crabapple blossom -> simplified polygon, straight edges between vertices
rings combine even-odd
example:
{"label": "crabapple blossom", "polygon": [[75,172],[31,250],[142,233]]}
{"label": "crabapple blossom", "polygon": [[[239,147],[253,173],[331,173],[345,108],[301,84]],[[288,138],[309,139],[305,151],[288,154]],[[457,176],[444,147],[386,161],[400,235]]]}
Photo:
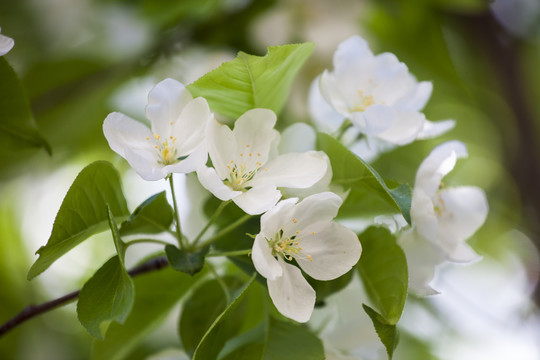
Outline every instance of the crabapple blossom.
{"label": "crabapple blossom", "polygon": [[200,97],[194,99],[184,85],[172,79],[165,79],[156,85],[149,93],[146,114],[151,124],[151,128],[121,113],[115,112],[108,115],[103,124],[103,131],[111,149],[127,160],[130,165],[143,179],[152,181],[162,179],[172,173],[187,173],[195,171],[198,167],[203,166],[207,159],[207,152],[205,138],[205,131],[208,123],[213,117],[206,100]]}
{"label": "crabapple blossom", "polygon": [[311,151],[300,153],[288,153],[277,156],[277,144],[281,135],[273,128],[277,118],[273,111],[266,109],[252,109],[243,114],[236,122],[233,131],[227,126],[214,121],[209,125],[208,134],[208,150],[213,167],[203,167],[197,170],[199,180],[203,186],[218,198],[224,201],[231,200],[248,214],[261,214],[274,206],[281,197],[281,193],[276,187],[299,188],[307,188],[315,184],[325,175],[327,168],[327,162],[325,156],[319,152]]}
{"label": "crabapple blossom", "polygon": [[292,198],[281,201],[273,208],[261,216],[261,231],[255,238],[252,251],[252,260],[257,271],[267,279],[269,293],[275,306],[283,315],[300,322],[308,321],[312,313],[315,302],[315,292],[303,276],[299,268],[291,263],[294,259],[301,269],[314,279],[321,280],[332,280],[346,273],[358,262],[362,249],[356,234],[344,226],[333,221],[342,203],[340,196],[330,192],[325,192],[309,196],[297,203],[298,198]]}

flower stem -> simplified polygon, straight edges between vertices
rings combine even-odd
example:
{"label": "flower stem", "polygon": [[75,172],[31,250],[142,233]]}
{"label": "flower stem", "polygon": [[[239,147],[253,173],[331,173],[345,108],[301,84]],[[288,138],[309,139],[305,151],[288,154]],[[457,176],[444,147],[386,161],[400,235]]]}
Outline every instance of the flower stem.
{"label": "flower stem", "polygon": [[193,242],[193,246],[196,246],[197,244],[208,229],[215,221],[221,213],[226,206],[230,203],[230,199],[229,201],[225,201],[221,202],[221,203],[214,213],[211,218],[206,225],[200,232],[194,240]]}
{"label": "flower stem", "polygon": [[239,250],[226,252],[222,252],[210,253],[206,256],[208,257],[229,256],[236,256],[247,255],[251,253],[252,249],[247,249],[243,250]]}
{"label": "flower stem", "polygon": [[130,241],[125,243],[126,247],[126,248],[132,245],[140,243],[152,243],[164,245],[170,245],[170,243],[168,242],[156,239],[138,239],[136,240]]}
{"label": "flower stem", "polygon": [[176,234],[178,243],[180,247],[180,249],[184,249],[184,247],[182,237],[180,218],[176,199],[173,181],[173,177],[170,173],[168,177],[171,190],[174,210],[176,222]]}
{"label": "flower stem", "polygon": [[212,243],[221,237],[225,235],[236,228],[244,223],[252,217],[252,215],[246,214],[237,220],[233,223],[223,229],[213,236],[202,242],[198,248],[202,248]]}
{"label": "flower stem", "polygon": [[340,141],[344,135],[347,129],[348,130],[352,125],[352,123],[348,118],[344,120],[340,127],[337,131],[335,137],[338,141]]}
{"label": "flower stem", "polygon": [[231,303],[231,298],[228,287],[227,286],[224,281],[219,275],[216,271],[213,265],[207,263],[207,265],[209,269],[212,273],[221,287],[224,293],[226,300],[227,305]]}

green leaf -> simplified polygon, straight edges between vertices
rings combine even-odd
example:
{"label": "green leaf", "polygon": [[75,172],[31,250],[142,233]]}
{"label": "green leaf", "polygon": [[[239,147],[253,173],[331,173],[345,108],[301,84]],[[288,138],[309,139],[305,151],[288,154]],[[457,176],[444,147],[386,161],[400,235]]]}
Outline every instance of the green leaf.
{"label": "green leaf", "polygon": [[57,214],[51,235],[46,245],[41,247],[37,252],[39,258],[32,266],[27,276],[29,280],[46,270],[51,264],[70,250],[92,235],[106,230],[108,225],[108,217],[107,204],[116,218],[129,215],[125,198],[122,192],[119,174],[109,162],[97,161],[84,168],[79,174],[68,191]]}
{"label": "green leaf", "polygon": [[186,273],[192,276],[203,269],[205,257],[209,250],[209,247],[205,247],[199,251],[193,252],[178,249],[178,248],[172,245],[166,245],[165,250],[170,266],[174,269],[178,271]]}
{"label": "green leaf", "polygon": [[78,319],[91,335],[102,340],[103,336],[100,327],[101,323],[113,320],[119,322],[124,322],[129,314],[133,305],[134,299],[134,286],[133,281],[124,268],[118,255],[113,257],[102,266],[94,275],[91,279],[86,282],[80,292],[77,307]]}
{"label": "green leaf", "polygon": [[372,320],[374,327],[379,338],[385,347],[388,355],[388,359],[391,360],[393,356],[393,353],[398,343],[399,337],[399,333],[395,325],[396,324],[389,324],[383,317],[370,307],[362,303],[364,310]]}
{"label": "green leaf", "polygon": [[324,348],[320,339],[305,327],[295,324],[270,318],[261,326],[232,340],[238,344],[233,351],[226,354],[221,360],[270,360],[274,359],[285,360],[294,360],[298,359],[307,360],[325,360]]}
{"label": "green leaf", "polygon": [[121,224],[120,233],[123,236],[138,234],[151,234],[160,233],[168,230],[173,220],[173,211],[166,197],[165,190],[163,192],[153,195],[138,206],[128,219]]}
{"label": "green leaf", "polygon": [[279,114],[288,96],[291,85],[296,75],[304,63],[310,56],[314,48],[314,43],[306,43],[269,47],[266,55],[262,57],[247,54],[240,51],[234,60],[224,63],[216,69],[208,73],[187,87],[194,97],[202,96],[208,101],[212,110],[226,117],[236,119],[245,112],[254,108],[268,108]]}
{"label": "green leaf", "polygon": [[112,323],[106,332],[104,341],[95,341],[91,360],[121,360],[127,358],[132,350],[139,344],[141,340],[162,322],[178,302],[207,272],[203,272],[194,277],[167,268],[157,272],[153,272],[138,276],[134,279],[135,291],[135,297],[133,309],[124,324]]}
{"label": "green leaf", "polygon": [[[408,223],[411,223],[410,217],[411,195],[409,186],[404,184],[393,189],[390,189],[380,175],[370,165],[350,151],[330,135],[322,133],[317,133],[317,145],[318,149],[324,151],[329,157],[331,162],[333,174],[332,182],[338,184],[352,188],[354,192],[359,192],[363,195],[357,197],[359,201],[363,201],[366,195],[369,197],[375,195],[379,201],[382,200],[397,210],[401,212]],[[363,206],[369,210],[373,206]]]}
{"label": "green leaf", "polygon": [[40,134],[31,112],[29,104],[20,81],[12,68],[4,58],[0,56],[0,98],[0,153],[18,153],[23,149],[29,148],[44,147],[49,154],[51,154],[51,149],[49,145]]}
{"label": "green leaf", "polygon": [[238,321],[242,314],[243,310],[242,304],[245,297],[253,283],[255,276],[254,274],[246,284],[242,291],[234,301],[219,316],[214,322],[205,334],[197,347],[193,356],[193,360],[216,360],[226,341],[236,334],[231,332],[237,325]]}
{"label": "green leaf", "polygon": [[351,281],[353,276],[354,268],[348,272],[337,278],[332,280],[326,281],[317,280],[312,278],[307,275],[305,277],[316,293],[316,306],[324,305],[324,300],[329,296],[339,291],[347,286]]}
{"label": "green leaf", "polygon": [[[185,352],[192,355],[200,341],[219,315],[227,308],[227,298],[222,287],[217,280],[213,279],[206,282],[196,289],[183,305],[182,311],[179,324],[179,333]],[[230,290],[235,291],[242,286],[242,282],[236,278],[227,277],[222,279]],[[229,332],[235,333],[240,329],[242,322],[238,321],[230,324]]]}
{"label": "green leaf", "polygon": [[359,237],[363,250],[362,255],[358,263],[358,268],[368,295],[376,308],[378,309],[388,324],[395,325],[400,319],[407,296],[408,278],[408,273],[406,260],[404,252],[396,243],[395,237],[385,228],[370,227],[363,233]]}

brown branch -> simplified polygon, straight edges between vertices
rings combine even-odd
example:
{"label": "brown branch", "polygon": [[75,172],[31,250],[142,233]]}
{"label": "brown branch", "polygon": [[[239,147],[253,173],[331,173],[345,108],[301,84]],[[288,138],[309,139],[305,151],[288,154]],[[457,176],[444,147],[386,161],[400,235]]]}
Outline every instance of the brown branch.
{"label": "brown branch", "polygon": [[[77,290],[56,299],[37,305],[32,305],[28,306],[19,313],[5,323],[0,328],[0,337],[7,333],[24,322],[32,318],[61,306],[65,305],[79,297],[80,290]],[[133,277],[146,273],[159,270],[169,265],[166,257],[160,257],[148,261],[128,271],[128,274]]]}

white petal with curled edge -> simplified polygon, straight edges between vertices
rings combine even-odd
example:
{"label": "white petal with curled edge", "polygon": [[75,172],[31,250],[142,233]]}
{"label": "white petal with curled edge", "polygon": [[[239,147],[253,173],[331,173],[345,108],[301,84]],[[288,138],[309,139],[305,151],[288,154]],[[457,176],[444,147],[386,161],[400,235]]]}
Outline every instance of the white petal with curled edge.
{"label": "white petal with curled edge", "polygon": [[399,108],[404,110],[411,111],[421,111],[425,106],[431,95],[433,88],[432,82],[427,81],[423,81],[418,83],[415,87],[404,96],[397,101],[394,105]]}
{"label": "white petal with curled edge", "polygon": [[322,95],[319,87],[320,81],[320,76],[318,76],[312,83],[309,91],[308,100],[309,113],[317,128],[325,132],[332,133],[337,131],[340,127],[344,120],[344,116],[337,112],[327,101]]}
{"label": "white petal with curled edge", "polygon": [[273,238],[279,231],[285,222],[291,219],[293,213],[295,209],[295,205],[298,200],[297,198],[289,198],[281,201],[261,216],[261,233],[269,238]]}
{"label": "white petal with curled edge", "polygon": [[155,85],[149,93],[148,98],[148,103],[146,107],[146,116],[151,121],[152,127],[152,131],[157,134],[168,137],[172,135],[170,130],[171,128],[170,122],[176,121],[185,105],[193,99],[191,95],[184,85],[173,79],[168,78]]}
{"label": "white petal with curled edge", "polygon": [[293,235],[298,229],[302,230],[311,224],[321,222],[330,222],[337,214],[343,200],[337,195],[331,192],[325,192],[312,195],[307,197],[297,204],[292,215],[293,218],[286,219],[287,221],[283,226],[284,236],[288,237]]}
{"label": "white petal with curled edge", "polygon": [[446,142],[433,149],[426,159],[421,163],[416,175],[415,188],[420,188],[430,197],[434,195],[438,188],[443,177],[451,171],[454,167],[457,159],[467,156],[467,150],[465,144],[455,140]]}
{"label": "white petal with curled edge", "polygon": [[279,257],[278,261],[283,269],[283,275],[273,280],[267,280],[269,293],[275,306],[281,314],[298,322],[304,323],[308,321],[314,309],[316,295],[313,289],[302,275],[300,269],[287,263]]}
{"label": "white petal with curled edge", "polygon": [[421,190],[415,187],[412,197],[410,214],[413,225],[416,226],[417,231],[428,240],[435,242],[436,240],[438,228],[438,220],[434,208],[434,204],[430,197]]}
{"label": "white petal with curled edge", "polygon": [[439,136],[454,128],[455,126],[455,120],[450,119],[446,120],[434,122],[426,120],[423,125],[422,129],[416,138],[420,140],[428,139]]}
{"label": "white petal with curled edge", "polygon": [[357,35],[354,35],[340,43],[333,57],[333,64],[337,72],[338,71],[347,71],[351,67],[357,66],[355,64],[373,61],[374,56],[370,49],[366,40]]}
{"label": "white petal with curled edge", "polygon": [[227,126],[218,122],[214,119],[208,124],[207,139],[208,152],[211,160],[212,160],[212,164],[220,178],[224,179],[228,177],[230,173],[228,166],[231,160],[234,160],[236,156],[237,142],[231,129]]}
{"label": "white petal with curled edge", "polygon": [[163,171],[163,167],[157,162],[157,160],[152,152],[143,150],[138,150],[128,147],[124,148],[125,158],[133,169],[145,180],[150,181],[154,181],[163,179],[167,175],[166,171]]}
{"label": "white petal with curled edge", "polygon": [[312,186],[317,182],[325,175],[327,168],[327,161],[319,152],[311,151],[304,153],[289,153],[281,155],[267,164],[264,169],[259,169],[250,184],[254,186],[267,186],[272,185],[280,187],[301,188],[306,188]]}
{"label": "white petal with curled edge", "polygon": [[391,128],[398,119],[395,109],[386,105],[377,104],[370,106],[363,112],[357,112],[351,113],[351,117],[350,119],[354,124],[360,128],[361,132],[369,136],[375,136]]}
{"label": "white petal with curled edge", "polygon": [[282,195],[280,191],[274,186],[255,186],[246,192],[234,197],[233,200],[238,207],[248,214],[253,215],[257,215],[267,211],[273,207],[278,202]]}
{"label": "white petal with curled edge", "polygon": [[430,285],[436,273],[436,267],[444,261],[444,256],[439,247],[417,234],[414,229],[412,229],[403,233],[398,240],[398,243],[404,251],[407,260],[409,280],[409,289],[414,293],[421,296],[426,296],[438,294],[439,292],[433,289]]}
{"label": "white petal with curled edge", "polygon": [[198,97],[188,103],[183,109],[177,121],[174,122],[172,126],[172,135],[170,136],[176,137],[175,144],[181,153],[188,153],[192,151],[205,139],[205,131],[211,118],[211,113],[207,102],[203,97]]}
{"label": "white petal with curled edge", "polygon": [[320,76],[319,85],[320,92],[324,100],[337,112],[344,117],[348,117],[350,112],[350,108],[343,96],[342,96],[340,87],[334,75],[325,70]]}
{"label": "white petal with curled edge", "polygon": [[282,276],[283,270],[277,259],[272,255],[272,250],[269,246],[268,242],[262,234],[258,234],[255,239],[252,250],[251,257],[254,265],[256,269],[261,275],[269,280],[274,280],[278,277]]}
{"label": "white petal with curled edge", "polygon": [[300,267],[309,275],[315,279],[320,280],[332,280],[348,272],[359,260],[362,250],[359,240],[354,232],[342,225],[334,222],[323,222],[306,227],[298,236],[302,239],[299,241],[302,248],[302,254],[309,254],[312,260],[300,258],[296,259]]}
{"label": "white petal with curled edge", "polygon": [[239,191],[234,191],[223,183],[223,182],[219,177],[214,168],[203,166],[197,170],[197,176],[201,185],[222,201],[226,201],[231,199],[243,193]]}
{"label": "white petal with curled edge", "polygon": [[207,150],[205,142],[201,142],[186,158],[175,164],[166,166],[165,165],[164,170],[168,173],[189,173],[197,170],[205,165],[208,157]]}
{"label": "white petal with curled edge", "polygon": [[14,44],[14,40],[11,38],[0,34],[0,56],[2,56],[6,54],[13,48]]}
{"label": "white petal with curled edge", "polygon": [[426,121],[425,117],[422,113],[406,111],[396,111],[397,120],[388,129],[378,134],[377,137],[387,142],[398,145],[404,145],[410,143],[415,140],[422,129],[425,121]]}
{"label": "white petal with curled edge", "polygon": [[154,140],[151,132],[149,128],[143,124],[119,112],[113,112],[108,115],[104,121],[103,126],[103,131],[111,149],[126,159],[124,148],[131,148],[135,150],[141,150],[153,152]]}

